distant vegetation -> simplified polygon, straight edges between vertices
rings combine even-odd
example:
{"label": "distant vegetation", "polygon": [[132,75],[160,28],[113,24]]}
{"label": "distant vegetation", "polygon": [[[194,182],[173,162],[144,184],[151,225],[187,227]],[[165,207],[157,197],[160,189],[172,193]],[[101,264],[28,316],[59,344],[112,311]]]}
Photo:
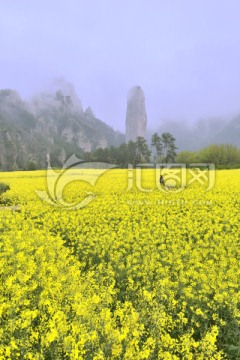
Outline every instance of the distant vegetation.
{"label": "distant vegetation", "polygon": [[10,189],[9,185],[8,185],[4,183],[0,183],[0,195],[4,193],[5,192]]}
{"label": "distant vegetation", "polygon": [[1,182],[0,185],[0,205],[6,205],[8,202],[8,200],[5,196],[3,199],[2,195],[9,190],[10,190],[10,186],[8,184],[4,183]]}
{"label": "distant vegetation", "polygon": [[134,141],[130,141],[126,144],[124,135],[114,130],[96,117],[90,106],[84,111],[80,100],[77,96],[72,85],[63,81],[52,92],[39,94],[30,101],[23,101],[17,92],[10,89],[0,90],[0,171],[45,169],[49,158],[53,167],[62,167],[65,161],[73,154],[86,161],[96,161],[113,163],[124,169],[130,162],[134,166],[139,163],[156,162],[175,162],[189,164],[195,162],[212,162],[219,168],[233,168],[240,167],[240,115],[229,121],[221,119],[200,120],[190,126],[184,123],[170,121],[162,123],[157,132],[148,135],[147,140],[140,137]]}
{"label": "distant vegetation", "polygon": [[233,145],[229,144],[212,144],[198,151],[193,152],[189,151],[183,151],[178,154],[175,159],[176,162],[189,164],[192,163],[214,163],[219,169],[224,168],[224,169],[231,168],[240,168],[240,149]]}
{"label": "distant vegetation", "polygon": [[105,149],[99,148],[94,152],[85,154],[85,160],[90,161],[99,161],[112,163],[116,164],[120,167],[124,168],[131,164],[135,167],[138,163],[161,162],[174,162],[174,158],[176,157],[176,151],[175,140],[171,134],[166,132],[160,135],[156,133],[152,136],[152,144],[151,149],[148,145],[147,142],[143,137],[139,137],[134,141],[130,141],[126,144],[124,143],[117,147],[112,146]]}
{"label": "distant vegetation", "polygon": [[135,142],[131,141],[127,144],[122,144],[118,147],[110,146],[112,147],[104,149],[100,148],[93,152],[84,154],[85,161],[99,161],[117,164],[119,167],[123,168],[127,167],[129,163],[135,166],[140,163],[146,163],[150,162],[155,163],[183,163],[188,166],[192,163],[213,163],[219,169],[240,168],[240,149],[233,145],[229,144],[212,144],[198,151],[183,151],[176,153],[177,149],[175,145],[175,138],[169,133],[163,133],[161,136],[156,133],[152,136],[152,143],[150,148],[145,139],[139,137]]}

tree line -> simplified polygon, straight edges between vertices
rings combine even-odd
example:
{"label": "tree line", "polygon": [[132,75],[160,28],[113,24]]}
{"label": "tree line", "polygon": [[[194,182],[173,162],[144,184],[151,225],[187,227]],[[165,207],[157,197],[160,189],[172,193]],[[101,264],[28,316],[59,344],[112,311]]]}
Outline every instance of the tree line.
{"label": "tree line", "polygon": [[215,164],[217,168],[240,168],[240,149],[231,144],[212,144],[198,151],[182,151],[177,154],[177,148],[175,142],[175,138],[168,132],[161,133],[163,134],[154,133],[151,138],[151,148],[147,143],[147,142],[143,137],[139,137],[134,141],[130,141],[126,144],[124,143],[117,147],[112,146],[104,149],[99,148],[92,152],[84,153],[85,161],[90,162],[92,161],[112,163],[124,168],[131,164],[135,167],[137,164],[152,163],[183,163],[187,165],[194,163],[211,163]]}
{"label": "tree line", "polygon": [[210,145],[200,150],[196,151],[183,151],[178,153],[175,159],[175,162],[184,163],[188,165],[192,163],[214,163],[218,169],[225,168],[240,168],[240,149],[234,145],[230,144],[210,144]]}
{"label": "tree line", "polygon": [[85,153],[85,161],[95,161],[113,163],[119,166],[124,168],[131,164],[135,167],[138,163],[160,162],[165,163],[169,162],[173,162],[176,156],[176,150],[175,139],[170,133],[166,132],[160,135],[156,133],[152,135],[151,148],[149,148],[146,140],[142,137],[137,137],[136,141],[130,141],[126,144],[124,143],[117,147],[112,146],[108,148],[103,149],[99,148],[92,152]]}

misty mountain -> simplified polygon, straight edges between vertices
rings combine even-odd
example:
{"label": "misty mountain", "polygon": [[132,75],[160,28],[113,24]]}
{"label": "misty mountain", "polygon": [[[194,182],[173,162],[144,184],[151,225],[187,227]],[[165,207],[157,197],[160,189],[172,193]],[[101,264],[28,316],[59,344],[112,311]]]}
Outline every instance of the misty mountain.
{"label": "misty mountain", "polygon": [[226,139],[225,142],[230,143],[237,146],[240,146],[240,115],[234,118],[234,119],[227,123],[225,127],[219,132],[217,139],[218,142],[222,141],[222,139]]}
{"label": "misty mountain", "polygon": [[[163,121],[161,124],[154,132],[162,133],[165,132],[169,132],[173,135],[176,140],[176,145],[178,148],[178,152],[180,151],[187,150],[191,151],[198,150],[211,144],[231,144],[240,147],[240,115],[232,119],[217,118],[205,119],[201,119],[191,124],[184,121],[175,121],[171,120]],[[151,136],[149,132],[148,139],[151,143]]]}
{"label": "misty mountain", "polygon": [[0,170],[13,170],[36,167],[46,167],[46,162],[47,154],[50,154],[51,164],[55,166],[60,166],[65,162],[66,158],[74,153],[80,157],[86,152],[92,151],[100,147],[105,148],[113,145],[117,146],[124,142],[124,135],[114,130],[102,121],[96,118],[90,106],[84,111],[80,101],[74,91],[73,87],[68,87],[57,84],[60,87],[54,92],[43,93],[37,95],[30,101],[23,101],[17,92],[9,89],[4,90],[0,90]]}

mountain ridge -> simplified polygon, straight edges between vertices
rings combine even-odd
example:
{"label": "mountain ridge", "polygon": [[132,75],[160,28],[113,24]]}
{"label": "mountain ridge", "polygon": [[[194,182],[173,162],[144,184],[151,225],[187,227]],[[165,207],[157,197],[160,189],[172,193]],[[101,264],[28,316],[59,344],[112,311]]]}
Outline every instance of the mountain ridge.
{"label": "mountain ridge", "polygon": [[46,160],[47,154],[50,154],[51,162],[53,166],[62,166],[67,157],[74,153],[80,157],[86,152],[92,151],[99,147],[104,148],[114,145],[118,147],[125,139],[124,135],[109,126],[95,116],[90,106],[84,111],[81,106],[81,102],[72,89],[71,94],[64,93],[62,89],[58,89],[55,93],[44,93],[36,95],[30,102],[22,100],[20,96],[16,91],[8,89],[0,90],[0,170],[10,170],[29,169],[33,167],[42,168],[46,167]]}

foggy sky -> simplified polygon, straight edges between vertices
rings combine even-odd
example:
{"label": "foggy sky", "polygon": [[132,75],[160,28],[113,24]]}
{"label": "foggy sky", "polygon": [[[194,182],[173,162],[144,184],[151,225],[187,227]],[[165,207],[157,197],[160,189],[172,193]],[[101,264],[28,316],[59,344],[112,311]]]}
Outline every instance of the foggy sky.
{"label": "foggy sky", "polygon": [[45,91],[53,78],[63,77],[73,84],[84,108],[91,106],[96,116],[116,129],[124,131],[128,90],[135,85],[140,85],[144,91],[148,118],[148,126],[152,128],[160,124],[164,119],[184,119],[190,121],[205,117],[224,116],[240,113],[240,0],[44,0],[0,0],[0,88],[11,88],[17,90],[24,98],[30,98],[35,92]]}

